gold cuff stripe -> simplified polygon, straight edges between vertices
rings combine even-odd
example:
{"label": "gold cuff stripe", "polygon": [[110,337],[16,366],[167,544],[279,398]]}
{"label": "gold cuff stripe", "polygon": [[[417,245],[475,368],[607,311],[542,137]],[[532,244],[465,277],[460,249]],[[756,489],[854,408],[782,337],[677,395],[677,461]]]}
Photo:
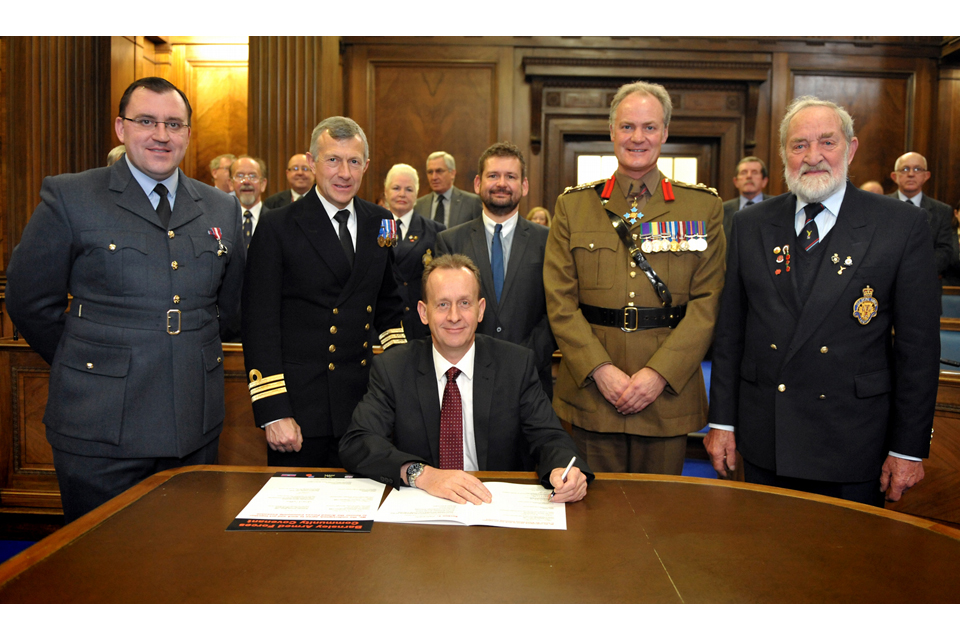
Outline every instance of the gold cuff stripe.
{"label": "gold cuff stripe", "polygon": [[257,389],[260,386],[278,381],[284,381],[284,374],[282,373],[262,378],[258,378],[249,383],[248,386],[251,390]]}
{"label": "gold cuff stripe", "polygon": [[259,400],[279,394],[286,393],[286,388],[280,388],[256,394],[252,396],[252,402],[255,402]]}
{"label": "gold cuff stripe", "polygon": [[274,389],[285,389],[285,384],[282,380],[280,381],[265,385],[261,385],[255,389],[251,389],[251,396],[255,396]]}

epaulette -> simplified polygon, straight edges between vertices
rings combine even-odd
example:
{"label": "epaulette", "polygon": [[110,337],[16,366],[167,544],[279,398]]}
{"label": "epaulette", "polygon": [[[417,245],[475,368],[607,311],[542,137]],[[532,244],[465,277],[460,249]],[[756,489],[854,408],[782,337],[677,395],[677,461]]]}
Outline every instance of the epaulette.
{"label": "epaulette", "polygon": [[692,184],[671,180],[672,184],[677,186],[709,192],[718,197],[720,197],[716,189],[708,186],[702,183]]}
{"label": "epaulette", "polygon": [[596,181],[585,183],[580,184],[575,186],[568,187],[564,190],[562,195],[566,195],[568,193],[594,188],[598,185],[605,183],[606,179],[602,179]]}

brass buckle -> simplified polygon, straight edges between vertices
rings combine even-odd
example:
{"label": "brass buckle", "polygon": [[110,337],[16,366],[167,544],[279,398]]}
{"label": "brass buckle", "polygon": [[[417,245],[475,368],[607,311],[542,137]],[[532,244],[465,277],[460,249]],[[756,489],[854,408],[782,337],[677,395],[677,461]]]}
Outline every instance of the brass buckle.
{"label": "brass buckle", "polygon": [[[166,330],[169,335],[178,335],[181,331],[181,321],[182,317],[181,310],[175,309],[167,310]],[[175,331],[171,331],[171,322],[172,314],[176,314],[177,326]]]}
{"label": "brass buckle", "polygon": [[639,313],[637,307],[625,307],[622,309],[623,313],[623,323],[620,329],[625,332],[634,332],[638,330],[639,326]]}

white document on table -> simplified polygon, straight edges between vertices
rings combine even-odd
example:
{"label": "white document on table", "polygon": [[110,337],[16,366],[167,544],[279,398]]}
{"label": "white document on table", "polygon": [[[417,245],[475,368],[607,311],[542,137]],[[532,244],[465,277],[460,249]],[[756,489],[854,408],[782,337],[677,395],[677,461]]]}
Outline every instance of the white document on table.
{"label": "white document on table", "polygon": [[478,505],[468,503],[463,505],[431,495],[421,490],[412,488],[392,489],[375,515],[375,522],[422,524],[480,525],[513,528],[566,530],[565,504],[550,502],[551,491],[539,485],[496,482],[483,483],[492,494],[492,502]]}
{"label": "white document on table", "polygon": [[238,515],[236,519],[297,520],[373,520],[381,500],[385,485],[370,479],[362,478],[332,478],[272,477]]}

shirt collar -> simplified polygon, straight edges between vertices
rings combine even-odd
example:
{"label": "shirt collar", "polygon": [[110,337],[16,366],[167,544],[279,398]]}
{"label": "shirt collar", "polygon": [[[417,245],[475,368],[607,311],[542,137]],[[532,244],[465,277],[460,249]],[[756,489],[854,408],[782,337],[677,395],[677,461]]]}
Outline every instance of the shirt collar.
{"label": "shirt collar", "polygon": [[899,199],[903,202],[910,202],[919,207],[922,197],[922,191],[918,193],[913,197],[909,197],[904,194],[898,189],[897,194]]}
{"label": "shirt collar", "polygon": [[485,208],[481,215],[486,232],[492,237],[495,233],[496,224],[502,224],[501,233],[501,237],[508,236],[517,226],[519,217],[518,212],[519,210],[514,211],[508,219],[502,223],[499,223],[488,217]]}
{"label": "shirt collar", "polygon": [[636,185],[635,190],[639,190],[639,185],[642,184],[646,186],[648,196],[652,196],[656,191],[661,179],[659,168],[655,165],[652,169],[638,179],[630,177],[624,173],[618,168],[615,174],[616,178],[616,182],[620,187],[625,198],[629,197],[630,189],[631,184]]}
{"label": "shirt collar", "polygon": [[[335,214],[342,209],[326,200],[322,195],[317,187],[313,187],[324,208],[331,220],[333,220]],[[354,205],[355,199],[352,199],[344,209],[348,210],[352,215],[355,214],[355,210]]]}
{"label": "shirt collar", "polygon": [[410,224],[412,220],[413,216],[413,209],[412,209],[402,216],[398,217],[394,215],[394,218],[399,221],[402,222],[401,233],[402,238],[405,238],[410,228]]}
{"label": "shirt collar", "polygon": [[178,187],[179,169],[175,170],[170,176],[161,181],[155,180],[141,171],[132,163],[126,154],[124,158],[133,176],[149,198],[158,183],[162,183],[168,189],[168,193],[173,195],[174,199]]}
{"label": "shirt collar", "polygon": [[[444,198],[444,202],[447,203],[451,202],[452,195],[454,187],[452,185],[447,191],[442,194]],[[434,192],[434,197],[435,201],[438,195]]]}
{"label": "shirt collar", "polygon": [[438,381],[444,378],[448,369],[455,366],[468,381],[473,379],[475,360],[476,343],[475,338],[469,349],[456,365],[451,364],[437,351],[436,347],[432,345],[432,352],[436,377]]}
{"label": "shirt collar", "polygon": [[762,193],[758,193],[753,199],[748,198],[740,194],[740,209],[744,208],[749,201],[755,204],[761,202],[763,198]]}
{"label": "shirt collar", "polygon": [[241,209],[243,212],[250,211],[254,218],[257,219],[261,211],[263,205],[263,201],[261,200],[254,205],[248,208],[241,203]]}
{"label": "shirt collar", "polygon": [[[821,201],[826,211],[837,217],[843,201],[847,184],[845,181],[838,190],[828,197]],[[796,213],[799,213],[809,202],[804,201],[798,195],[796,205]]]}

